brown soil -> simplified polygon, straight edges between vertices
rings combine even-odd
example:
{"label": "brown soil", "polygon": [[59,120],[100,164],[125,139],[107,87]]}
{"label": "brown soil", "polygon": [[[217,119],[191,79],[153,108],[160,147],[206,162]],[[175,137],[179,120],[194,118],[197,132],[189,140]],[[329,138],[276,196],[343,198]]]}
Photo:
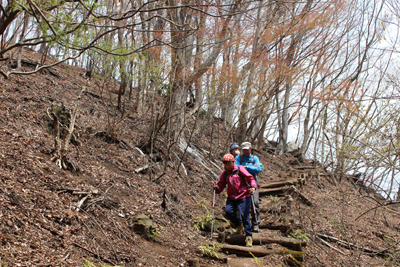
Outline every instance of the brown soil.
{"label": "brown soil", "polygon": [[[194,220],[206,212],[198,203],[206,203],[209,210],[212,199],[211,182],[216,179],[188,154],[182,161],[189,174],[177,173],[178,158],[183,153],[174,145],[164,176],[162,167],[169,149],[160,136],[155,143],[155,158],[161,162],[146,171],[135,174],[136,169],[152,163],[148,155],[143,156],[134,146],[141,148],[148,139],[152,113],[147,110],[140,114],[135,110],[119,123],[114,124],[115,142],[110,142],[98,132],[109,130],[109,125],[120,120],[122,114],[113,112],[117,95],[108,92],[118,89],[116,81],[91,80],[89,92],[84,95],[77,119],[75,134],[78,140],[69,147],[69,159],[79,170],[75,172],[62,170],[51,160],[54,144],[46,110],[56,102],[72,110],[82,86],[88,85],[83,69],[66,65],[58,65],[52,69],[28,76],[13,76],[6,80],[1,77],[0,100],[0,266],[83,266],[86,260],[96,265],[147,266],[187,266],[187,260],[199,256],[202,266],[257,266],[255,259],[231,257],[226,264],[198,254],[198,246],[209,243],[209,232],[198,232],[193,229]],[[300,190],[314,205],[308,207],[299,197],[294,197],[292,215],[294,222],[310,238],[306,248],[304,266],[391,266],[399,264],[399,213],[397,207],[381,199],[374,193],[357,186],[347,176],[331,178],[323,168],[308,161],[304,163],[312,169],[300,169],[290,165],[291,154],[277,156],[267,153],[275,148],[267,144],[255,152],[265,167],[259,178],[260,184],[288,179],[290,174],[297,177],[302,173],[313,175]],[[190,140],[198,147],[208,151],[212,147],[211,159],[221,167],[220,159],[229,143],[229,128],[216,118],[213,124],[204,124],[202,131]],[[157,226],[157,237],[147,241],[131,229],[132,218],[140,214],[150,215]],[[282,208],[285,204],[284,198],[262,197],[261,204],[270,208],[269,212],[261,214],[264,221],[282,220]],[[287,256],[273,255],[256,259],[261,266],[288,266]],[[330,248],[317,237],[317,233],[325,234],[353,244],[358,247],[343,247],[329,240]],[[224,214],[225,195],[217,195],[216,216]],[[83,204],[78,212],[75,207],[84,195],[75,192],[95,192]],[[25,56],[34,61],[39,61],[41,57],[27,50]],[[287,249],[275,244],[267,244],[266,249]],[[189,140],[191,126],[199,121],[192,121],[184,134]],[[377,253],[367,253],[356,248],[367,248]],[[208,164],[215,173],[222,173],[214,165]],[[279,230],[270,235],[285,236]],[[24,65],[25,70],[33,70],[31,65]],[[126,110],[133,106],[127,104]],[[318,172],[325,175],[317,177]]]}

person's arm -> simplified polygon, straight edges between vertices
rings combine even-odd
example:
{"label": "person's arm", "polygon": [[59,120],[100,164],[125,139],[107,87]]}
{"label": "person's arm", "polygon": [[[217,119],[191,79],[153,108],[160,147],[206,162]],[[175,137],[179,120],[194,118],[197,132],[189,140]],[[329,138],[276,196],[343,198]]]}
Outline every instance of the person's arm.
{"label": "person's arm", "polygon": [[217,194],[221,193],[224,189],[226,185],[225,176],[225,171],[223,172],[222,173],[219,178],[218,183],[213,183],[213,187],[217,187],[216,194]]}
{"label": "person's arm", "polygon": [[251,173],[255,174],[256,175],[261,171],[260,166],[260,162],[258,157],[256,156],[252,156],[254,157],[254,161],[253,166],[248,166],[247,169],[251,171]]}
{"label": "person's arm", "polygon": [[257,187],[257,183],[256,183],[254,178],[253,175],[250,174],[247,170],[247,169],[242,166],[241,167],[240,165],[239,170],[243,177],[244,176],[250,188],[252,188],[256,189]]}

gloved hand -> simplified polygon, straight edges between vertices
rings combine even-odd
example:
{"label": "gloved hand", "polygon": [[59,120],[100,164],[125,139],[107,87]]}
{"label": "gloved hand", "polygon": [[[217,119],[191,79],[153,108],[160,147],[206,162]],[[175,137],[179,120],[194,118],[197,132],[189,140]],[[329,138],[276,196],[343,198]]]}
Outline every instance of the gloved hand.
{"label": "gloved hand", "polygon": [[213,185],[212,185],[214,190],[218,190],[218,184],[214,182],[213,181]]}

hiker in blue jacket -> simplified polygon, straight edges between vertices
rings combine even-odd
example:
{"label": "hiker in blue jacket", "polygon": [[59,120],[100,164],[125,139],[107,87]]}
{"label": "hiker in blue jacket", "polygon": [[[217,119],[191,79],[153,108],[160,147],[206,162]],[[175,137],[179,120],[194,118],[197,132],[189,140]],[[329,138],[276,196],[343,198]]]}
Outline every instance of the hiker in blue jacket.
{"label": "hiker in blue jacket", "polygon": [[[257,184],[257,174],[261,171],[259,158],[251,154],[253,149],[250,142],[243,142],[241,145],[242,150],[242,154],[235,157],[235,164],[239,166],[240,165],[244,166],[248,172],[252,174]],[[259,208],[259,191],[257,186],[256,190],[253,194],[254,200],[254,204],[256,211],[256,216],[255,216],[253,208],[251,209],[252,219],[252,231],[256,231],[259,224],[260,213]]]}

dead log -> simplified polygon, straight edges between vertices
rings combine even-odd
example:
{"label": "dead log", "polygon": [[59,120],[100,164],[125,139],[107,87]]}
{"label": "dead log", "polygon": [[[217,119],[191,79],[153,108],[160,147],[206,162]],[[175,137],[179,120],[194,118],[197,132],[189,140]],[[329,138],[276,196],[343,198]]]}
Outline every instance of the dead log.
{"label": "dead log", "polygon": [[266,189],[267,188],[271,188],[282,187],[288,185],[296,185],[297,183],[297,181],[290,180],[287,180],[283,181],[271,183],[264,185],[260,185],[259,191],[260,190],[264,188]]}
{"label": "dead log", "polygon": [[290,189],[291,192],[299,197],[303,202],[309,206],[313,206],[313,203],[303,194],[295,187],[293,186],[291,186]]}
{"label": "dead log", "polygon": [[279,230],[281,229],[282,225],[281,223],[272,223],[262,222],[259,224],[259,228],[262,229]]}
{"label": "dead log", "polygon": [[299,251],[285,250],[267,250],[261,247],[249,247],[230,245],[223,245],[222,247],[222,251],[226,253],[240,255],[244,256],[253,257],[253,255],[256,257],[263,257],[269,255],[275,254],[282,255],[292,255],[296,260],[300,261],[304,261],[304,252]]}
{"label": "dead log", "polygon": [[278,194],[282,193],[290,188],[289,186],[285,186],[281,187],[265,189],[259,189],[259,193],[260,197],[262,195],[274,194]]}
{"label": "dead log", "polygon": [[[261,235],[261,239],[262,244],[269,244],[273,243],[278,244],[284,246],[297,247],[300,245],[299,244],[303,247],[307,246],[307,242],[305,240],[301,240],[293,238],[280,237],[274,238],[276,237],[265,236]],[[245,244],[245,235],[219,233],[218,237],[218,241],[221,242],[225,242],[229,244],[237,245],[241,245]],[[253,233],[253,241],[258,241],[260,240],[260,235],[257,233]],[[255,242],[254,244],[258,244],[259,243]]]}

